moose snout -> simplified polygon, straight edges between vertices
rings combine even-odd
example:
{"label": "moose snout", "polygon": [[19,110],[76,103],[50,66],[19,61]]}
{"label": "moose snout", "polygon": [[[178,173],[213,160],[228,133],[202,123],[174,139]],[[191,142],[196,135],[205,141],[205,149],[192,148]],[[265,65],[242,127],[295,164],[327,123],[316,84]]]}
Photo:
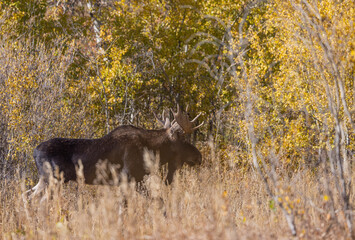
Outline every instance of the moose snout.
{"label": "moose snout", "polygon": [[193,157],[188,157],[188,159],[186,159],[186,163],[190,166],[201,165],[202,163],[202,155],[199,154]]}

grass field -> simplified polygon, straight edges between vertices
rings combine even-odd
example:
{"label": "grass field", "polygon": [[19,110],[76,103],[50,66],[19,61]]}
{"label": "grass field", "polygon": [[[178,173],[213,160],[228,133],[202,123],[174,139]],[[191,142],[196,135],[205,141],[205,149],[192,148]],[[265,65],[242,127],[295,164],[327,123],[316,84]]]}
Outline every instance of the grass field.
{"label": "grass field", "polygon": [[[25,202],[21,196],[26,188],[24,179],[16,177],[11,182],[1,182],[1,220],[0,231],[2,239],[276,239],[293,239],[281,209],[268,195],[261,180],[253,170],[246,171],[236,168],[223,166],[205,154],[205,161],[200,168],[184,168],[177,174],[172,186],[166,186],[156,170],[145,182],[146,190],[139,194],[134,184],[123,181],[117,186],[91,186],[74,182],[66,184],[59,183],[50,185],[44,200],[37,198]],[[286,209],[294,214],[299,239],[346,239],[347,234],[341,210],[341,206],[337,199],[330,199],[325,193],[323,175],[302,170],[291,176],[283,176],[282,172],[276,188],[278,199]],[[337,216],[332,216],[332,207]]]}

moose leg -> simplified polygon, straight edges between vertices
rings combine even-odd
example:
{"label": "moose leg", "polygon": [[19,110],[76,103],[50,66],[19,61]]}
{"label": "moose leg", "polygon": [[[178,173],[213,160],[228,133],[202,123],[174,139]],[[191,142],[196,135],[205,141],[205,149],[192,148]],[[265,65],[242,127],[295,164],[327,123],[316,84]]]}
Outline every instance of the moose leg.
{"label": "moose leg", "polygon": [[170,171],[169,171],[165,182],[166,182],[167,185],[170,185],[172,183],[174,176],[174,172]]}
{"label": "moose leg", "polygon": [[122,172],[126,174],[128,178],[128,180],[132,180],[134,179],[138,184],[138,182],[142,182],[144,177],[147,173],[145,169],[143,155],[143,150],[138,147],[133,145],[126,148],[123,160],[124,166],[123,165],[123,170]]}
{"label": "moose leg", "polygon": [[39,195],[42,191],[46,189],[47,185],[43,177],[42,176],[37,184],[37,185],[23,193],[22,196],[23,200],[26,201],[28,199],[32,199]]}
{"label": "moose leg", "polygon": [[[36,160],[37,166],[39,165],[38,169],[40,173],[40,177],[39,181],[37,185],[25,192],[22,196],[24,200],[27,199],[28,194],[29,196],[29,200],[31,200],[35,198],[40,195],[43,191],[47,189],[50,179],[56,180],[53,177],[53,173],[51,165],[48,161],[44,161],[39,164]],[[43,196],[40,201],[42,203],[45,198],[45,196]]]}
{"label": "moose leg", "polygon": [[181,168],[181,164],[172,162],[169,162],[168,165],[168,172],[166,182],[166,184],[170,185],[172,182],[174,178],[174,175],[177,169]]}
{"label": "moose leg", "polygon": [[30,200],[31,199],[35,197],[45,190],[47,186],[47,183],[45,181],[43,177],[41,177],[37,185],[31,189],[29,189],[33,192],[30,196]]}

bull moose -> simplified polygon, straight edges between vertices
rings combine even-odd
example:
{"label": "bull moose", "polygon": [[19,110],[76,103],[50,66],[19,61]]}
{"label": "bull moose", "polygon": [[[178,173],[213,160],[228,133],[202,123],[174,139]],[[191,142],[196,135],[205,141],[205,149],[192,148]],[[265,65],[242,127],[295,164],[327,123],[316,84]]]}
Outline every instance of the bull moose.
{"label": "bull moose", "polygon": [[202,125],[196,126],[194,122],[200,115],[200,114],[190,122],[187,112],[183,112],[178,105],[176,113],[172,111],[174,119],[171,123],[168,117],[164,122],[158,119],[164,126],[162,129],[154,130],[148,130],[129,125],[124,125],[120,126],[101,138],[95,139],[82,139],[54,138],[47,141],[43,142],[36,147],[33,154],[39,174],[39,181],[37,185],[25,193],[33,192],[31,198],[44,190],[48,183],[50,174],[56,169],[61,173],[65,182],[77,179],[76,168],[81,160],[85,183],[90,184],[95,184],[97,162],[106,159],[109,164],[118,165],[120,172],[126,174],[129,180],[133,179],[138,182],[142,181],[144,176],[149,173],[144,165],[144,158],[143,156],[145,149],[159,153],[160,159],[160,165],[168,163],[168,167],[167,184],[172,182],[175,171],[180,168],[185,163],[191,166],[201,164],[202,156],[199,150],[194,146],[184,140],[184,135],[191,133]]}

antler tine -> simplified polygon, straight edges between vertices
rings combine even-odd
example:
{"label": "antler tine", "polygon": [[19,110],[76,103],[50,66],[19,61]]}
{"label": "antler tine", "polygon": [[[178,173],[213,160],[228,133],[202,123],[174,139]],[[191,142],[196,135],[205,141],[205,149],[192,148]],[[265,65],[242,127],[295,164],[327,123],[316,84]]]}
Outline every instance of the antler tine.
{"label": "antler tine", "polygon": [[170,110],[172,113],[174,117],[179,113],[177,112],[175,113],[171,107]]}
{"label": "antler tine", "polygon": [[170,127],[171,127],[170,119],[168,118],[166,118],[165,121],[164,128],[166,129]]}
{"label": "antler tine", "polygon": [[197,119],[202,113],[201,112],[190,122],[195,122]]}
{"label": "antler tine", "polygon": [[153,114],[157,121],[162,124],[163,127],[165,124],[162,120],[159,119],[155,113],[154,111]]}
{"label": "antler tine", "polygon": [[204,120],[202,123],[192,129],[193,130],[195,130],[201,127],[204,123]]}
{"label": "antler tine", "polygon": [[184,114],[183,113],[180,108],[178,103],[177,105],[177,112],[174,112],[172,108],[170,108],[171,111],[174,117],[174,119],[178,118],[182,118],[180,117]]}
{"label": "antler tine", "polygon": [[188,112],[189,107],[189,103],[188,105],[187,103],[186,110],[185,112]]}
{"label": "antler tine", "polygon": [[158,122],[166,129],[171,127],[171,123],[169,118],[167,116],[165,119],[165,110],[163,110],[161,117],[163,119],[159,119],[154,111],[153,114]]}
{"label": "antler tine", "polygon": [[[172,128],[172,132],[178,131],[178,129],[182,130],[184,133],[185,134],[189,134],[193,132],[195,130],[201,127],[204,123],[205,122],[203,122],[197,126],[193,126],[195,125],[194,123],[197,119],[197,118],[201,116],[202,113],[201,112],[191,121],[189,120],[189,116],[187,113],[187,111],[186,112],[181,109],[179,105],[177,105],[177,112],[174,112],[173,109],[170,109],[174,117],[174,119],[171,123],[170,127]],[[186,109],[187,110],[188,110],[189,106],[189,104]]]}

